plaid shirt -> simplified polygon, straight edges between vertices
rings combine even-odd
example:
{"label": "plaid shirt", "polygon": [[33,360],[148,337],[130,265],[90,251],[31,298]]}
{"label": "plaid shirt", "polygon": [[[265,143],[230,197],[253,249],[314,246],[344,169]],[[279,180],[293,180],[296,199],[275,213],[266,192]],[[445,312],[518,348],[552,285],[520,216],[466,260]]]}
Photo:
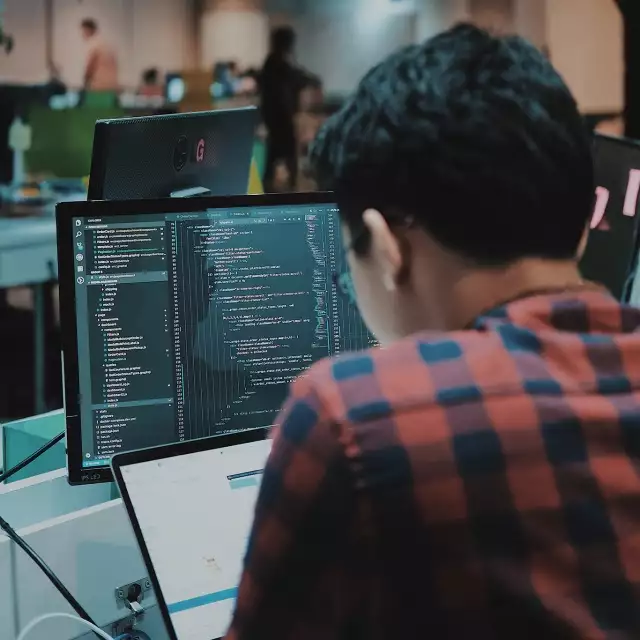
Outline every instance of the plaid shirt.
{"label": "plaid shirt", "polygon": [[418,335],[387,348],[320,363],[293,385],[265,472],[229,640],[440,639],[624,640],[640,638],[640,311],[620,305],[604,291],[595,288],[520,299],[479,317],[470,329],[459,333]]}

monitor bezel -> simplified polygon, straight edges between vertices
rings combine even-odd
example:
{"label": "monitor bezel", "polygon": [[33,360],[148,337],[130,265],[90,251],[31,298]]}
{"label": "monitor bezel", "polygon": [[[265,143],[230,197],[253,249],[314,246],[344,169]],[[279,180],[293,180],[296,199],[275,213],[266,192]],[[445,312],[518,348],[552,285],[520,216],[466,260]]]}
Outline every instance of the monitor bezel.
{"label": "monitor bezel", "polygon": [[72,485],[86,485],[113,481],[113,475],[108,461],[102,466],[89,469],[82,467],[82,430],[80,420],[78,359],[75,282],[75,270],[73,244],[73,219],[126,215],[186,213],[219,208],[329,204],[336,204],[335,194],[328,192],[311,192],[309,193],[225,196],[180,199],[118,200],[61,203],[56,208],[57,246],[58,252],[61,341],[63,359],[65,418],[66,429],[68,482]]}
{"label": "monitor bezel", "polygon": [[146,449],[121,453],[114,456],[111,461],[112,472],[120,493],[142,556],[144,560],[165,625],[170,640],[178,640],[163,592],[139,522],[122,474],[122,468],[128,466],[211,450],[231,447],[269,439],[270,429],[262,428],[230,434],[219,435],[201,439]]}

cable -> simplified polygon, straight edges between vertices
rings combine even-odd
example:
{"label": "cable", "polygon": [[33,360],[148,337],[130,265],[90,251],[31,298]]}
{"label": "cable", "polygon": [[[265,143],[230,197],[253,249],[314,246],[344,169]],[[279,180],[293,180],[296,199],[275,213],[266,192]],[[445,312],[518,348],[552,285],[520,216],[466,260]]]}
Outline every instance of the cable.
{"label": "cable", "polygon": [[31,547],[26,541],[22,539],[8,523],[0,516],[0,527],[14,543],[18,545],[33,561],[43,572],[53,585],[66,600],[78,615],[78,616],[91,625],[96,626],[94,621],[75,598],[62,583],[44,561]]}
{"label": "cable", "polygon": [[103,640],[115,640],[98,627],[95,624],[83,619],[67,613],[51,613],[39,617],[31,621],[23,630],[18,637],[17,640],[25,640],[31,631],[42,623],[50,619],[61,618],[70,619],[87,626],[99,637]]}
{"label": "cable", "polygon": [[0,485],[33,462],[63,439],[66,433],[62,432],[44,445],[39,449],[12,468],[1,474],[0,475]]}

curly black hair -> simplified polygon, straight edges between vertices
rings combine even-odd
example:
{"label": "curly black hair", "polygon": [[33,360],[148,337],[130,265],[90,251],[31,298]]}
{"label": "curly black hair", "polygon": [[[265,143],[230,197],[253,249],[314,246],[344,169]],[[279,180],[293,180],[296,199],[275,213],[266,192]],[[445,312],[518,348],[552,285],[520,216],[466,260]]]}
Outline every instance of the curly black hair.
{"label": "curly black hair", "polygon": [[370,71],[361,82],[354,96],[324,125],[311,149],[311,161],[321,188],[336,191],[341,214],[353,233],[362,234],[362,213],[367,207],[377,208],[391,220],[399,215],[420,224],[443,246],[476,263],[491,266],[505,265],[524,257],[559,259],[574,258],[590,216],[595,195],[590,135],[570,90],[542,52],[520,37],[498,37],[472,25],[462,24],[423,43],[400,50]]}

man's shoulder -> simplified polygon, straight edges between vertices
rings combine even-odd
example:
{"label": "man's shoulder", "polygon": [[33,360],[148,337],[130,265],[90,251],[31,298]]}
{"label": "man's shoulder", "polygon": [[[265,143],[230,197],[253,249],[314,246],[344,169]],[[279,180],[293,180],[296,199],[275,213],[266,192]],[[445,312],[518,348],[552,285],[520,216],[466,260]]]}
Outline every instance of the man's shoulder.
{"label": "man's shoulder", "polygon": [[313,366],[305,376],[307,387],[320,397],[325,408],[335,420],[352,420],[373,407],[393,413],[441,404],[447,401],[462,401],[478,398],[486,387],[494,383],[502,362],[502,371],[508,370],[509,380],[503,376],[505,382],[513,382],[513,367],[505,366],[512,362],[512,354],[497,334],[470,331],[455,333],[424,333],[405,339],[387,347],[381,347],[324,360]]}

